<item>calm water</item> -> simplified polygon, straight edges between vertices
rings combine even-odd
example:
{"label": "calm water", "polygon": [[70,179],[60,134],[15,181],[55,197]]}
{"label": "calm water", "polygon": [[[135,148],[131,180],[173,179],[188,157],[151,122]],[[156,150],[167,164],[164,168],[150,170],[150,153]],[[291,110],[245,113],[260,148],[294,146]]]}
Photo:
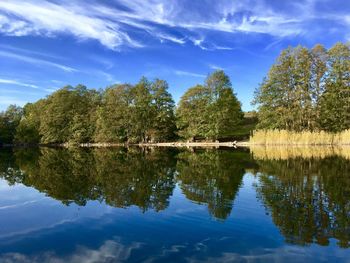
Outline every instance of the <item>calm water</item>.
{"label": "calm water", "polygon": [[248,150],[187,150],[165,149],[154,150],[130,149],[89,149],[75,150],[42,148],[44,149],[0,149],[0,262],[234,262],[350,262],[350,156],[326,154],[323,158],[312,155],[306,158],[296,156],[270,157],[265,153],[252,155]]}

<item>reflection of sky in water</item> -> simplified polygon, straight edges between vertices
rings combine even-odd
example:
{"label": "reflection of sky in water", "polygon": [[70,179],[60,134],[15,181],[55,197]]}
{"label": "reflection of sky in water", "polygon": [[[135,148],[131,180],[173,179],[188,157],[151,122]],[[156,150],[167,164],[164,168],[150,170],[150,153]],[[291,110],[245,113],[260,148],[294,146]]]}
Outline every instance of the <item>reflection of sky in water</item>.
{"label": "reflection of sky in water", "polygon": [[285,245],[284,239],[258,199],[253,185],[258,179],[249,173],[244,176],[242,185],[235,200],[231,214],[225,221],[209,216],[206,206],[188,200],[177,185],[170,199],[169,207],[160,212],[149,210],[145,212],[134,206],[127,208],[113,208],[97,201],[90,201],[83,208],[73,204],[66,206],[60,202],[52,199],[32,188],[21,185],[10,186],[4,181],[0,180],[0,261],[17,262],[112,262],[125,260],[130,261],[162,261],[166,262],[177,261],[199,262],[204,261],[210,262],[214,261],[229,262],[233,260],[254,262],[259,260],[270,261],[326,261],[337,255],[338,262],[347,260],[350,255],[349,250],[337,248],[334,239],[328,247],[313,245],[304,247]]}

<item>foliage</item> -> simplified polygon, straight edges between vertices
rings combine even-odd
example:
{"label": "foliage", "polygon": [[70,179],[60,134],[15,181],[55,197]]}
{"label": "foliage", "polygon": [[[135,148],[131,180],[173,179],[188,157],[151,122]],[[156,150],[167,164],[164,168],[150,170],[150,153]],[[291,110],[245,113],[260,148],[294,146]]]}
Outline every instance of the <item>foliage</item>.
{"label": "foliage", "polygon": [[207,77],[205,85],[198,85],[187,90],[181,99],[176,113],[177,117],[177,126],[180,131],[179,134],[182,138],[193,140],[197,137],[202,138],[216,140],[230,135],[238,128],[241,123],[243,116],[240,103],[233,92],[232,85],[227,75],[222,70],[218,70]]}
{"label": "foliage", "polygon": [[338,43],[328,51],[328,66],[329,68],[328,75],[325,81],[325,90],[320,99],[320,124],[322,128],[328,131],[341,131],[346,129],[350,129],[350,46]]}
{"label": "foliage", "polygon": [[350,49],[347,44],[338,43],[327,51],[323,46],[317,45],[310,50],[304,47],[299,46],[295,48],[290,47],[282,51],[276,62],[271,68],[268,75],[260,86],[256,91],[253,103],[258,105],[258,113],[259,121],[258,128],[263,129],[283,129],[295,131],[316,130],[323,130],[335,132],[350,128]]}
{"label": "foliage", "polygon": [[107,88],[103,93],[101,105],[97,109],[97,115],[96,130],[94,136],[94,140],[98,142],[122,142],[126,141],[127,137],[127,133],[129,117],[128,116],[129,112],[128,109],[130,102],[130,91],[132,87],[127,84],[123,84]]}
{"label": "foliage", "polygon": [[5,112],[0,112],[0,144],[4,143],[7,144],[12,143],[14,139],[16,132],[16,128],[19,124],[23,114],[23,109],[15,105],[10,105]]}
{"label": "foliage", "polygon": [[133,86],[128,84],[117,85],[106,89],[102,96],[102,102],[100,106],[97,110],[97,127],[95,135],[95,140],[99,142],[127,142],[131,143],[144,142],[156,142],[169,140],[174,138],[175,131],[174,102],[168,90],[168,85],[166,81],[158,79],[152,82],[148,81],[146,78],[142,78],[139,83]]}
{"label": "foliage", "polygon": [[88,90],[84,85],[79,85],[74,88],[70,86],[67,86],[55,92],[47,98],[44,108],[44,112],[40,115],[40,126],[39,130],[42,143],[63,143],[67,142],[71,143],[90,142],[95,129],[95,116],[94,111],[99,100],[97,92],[93,90]]}
{"label": "foliage", "polygon": [[19,124],[16,129],[15,142],[22,143],[40,143],[41,139],[41,136],[39,132],[40,126],[40,117],[43,111],[45,104],[45,100],[40,100],[35,103],[29,103],[24,106],[23,111],[23,116]]}

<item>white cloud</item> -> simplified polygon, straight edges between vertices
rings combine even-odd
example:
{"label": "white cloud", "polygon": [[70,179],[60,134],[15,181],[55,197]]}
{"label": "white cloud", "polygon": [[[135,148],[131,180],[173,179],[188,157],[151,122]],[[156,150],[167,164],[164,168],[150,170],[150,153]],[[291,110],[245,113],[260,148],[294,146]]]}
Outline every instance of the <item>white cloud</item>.
{"label": "white cloud", "polygon": [[210,50],[202,44],[204,44],[204,38],[190,38],[190,39],[193,43],[196,46],[203,50]]}
{"label": "white cloud", "polygon": [[208,67],[213,70],[224,70],[224,67],[219,66],[214,64],[209,64]]}
{"label": "white cloud", "polygon": [[80,6],[87,6],[82,3],[79,5],[74,5],[66,1],[62,1],[63,5],[56,4],[46,1],[40,1],[39,5],[37,1],[22,0],[20,1],[16,0],[12,1],[2,0],[0,3],[0,10],[13,16],[1,17],[0,19],[1,23],[0,32],[9,35],[19,36],[32,34],[37,35],[45,35],[49,36],[58,33],[68,33],[73,35],[80,39],[94,39],[100,41],[101,44],[113,49],[117,49],[120,45],[125,44],[135,47],[140,47],[141,45],[135,41],[131,40],[127,33],[120,30],[118,24],[103,18],[91,14],[85,10]]}
{"label": "white cloud", "polygon": [[[253,33],[266,34],[276,37],[282,37],[293,36],[307,32],[305,25],[312,19],[323,18],[334,20],[339,20],[339,15],[320,13],[315,13],[316,0],[302,0],[284,4],[284,9],[276,9],[269,1],[255,0],[231,1],[233,0],[203,1],[198,3],[191,1],[170,0],[166,1],[160,0],[115,0],[119,7],[107,5],[107,1],[97,1],[88,5],[83,0],[72,1],[64,0],[52,2],[45,0],[39,2],[34,0],[1,0],[0,5],[0,33],[15,36],[31,35],[54,36],[58,34],[70,34],[80,40],[93,39],[110,49],[117,50],[124,46],[133,47],[143,47],[143,44],[136,40],[137,34],[146,32],[161,41],[170,41],[182,45],[186,43],[186,39],[194,38],[193,44],[205,50],[224,49],[230,49],[231,47],[216,45],[203,45],[204,38],[198,39],[198,34],[205,37],[208,42],[214,43],[215,39],[208,37],[207,31],[213,31],[231,33]],[[343,21],[349,21],[346,17]]]}
{"label": "white cloud", "polygon": [[0,84],[7,84],[20,86],[32,88],[36,89],[40,89],[39,88],[37,85],[25,83],[15,80],[9,79],[4,79],[0,78]]}
{"label": "white cloud", "polygon": [[186,40],[183,38],[179,38],[169,35],[161,33],[156,35],[158,36],[157,37],[162,41],[160,42],[164,42],[164,40],[170,41],[175,43],[180,44],[182,45],[186,43]]}
{"label": "white cloud", "polygon": [[179,76],[187,76],[194,77],[205,78],[206,76],[206,75],[194,73],[185,71],[177,70],[175,70],[175,74]]}
{"label": "white cloud", "polygon": [[66,72],[75,72],[79,70],[77,70],[71,67],[46,60],[41,59],[32,57],[30,56],[24,55],[9,51],[1,51],[0,49],[0,56],[18,60],[35,65],[44,66],[48,66],[52,67],[57,68]]}

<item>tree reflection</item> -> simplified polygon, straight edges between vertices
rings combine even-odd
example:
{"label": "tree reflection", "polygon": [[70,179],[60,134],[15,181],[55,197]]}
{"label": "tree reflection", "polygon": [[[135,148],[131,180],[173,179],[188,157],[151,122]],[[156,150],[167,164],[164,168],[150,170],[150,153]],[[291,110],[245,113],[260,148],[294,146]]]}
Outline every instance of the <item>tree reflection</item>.
{"label": "tree reflection", "polygon": [[[146,152],[142,149],[62,149],[42,148],[36,152],[31,149],[23,149],[15,151],[16,162],[11,161],[11,165],[15,169],[2,168],[0,172],[2,177],[12,183],[21,183],[25,185],[34,187],[38,190],[45,193],[51,197],[59,200],[68,205],[73,202],[79,205],[85,205],[87,201],[92,200],[104,201],[110,205],[118,207],[125,207],[133,205],[140,207],[144,211],[151,208],[157,210],[165,209],[168,205],[168,200],[175,185],[174,176],[176,161],[173,150],[154,150]],[[18,172],[9,174],[10,169]],[[6,157],[12,154],[5,154]]]}
{"label": "tree reflection", "polygon": [[12,149],[8,148],[4,148],[6,149],[1,149],[0,154],[0,176],[7,181],[9,185],[13,185],[16,183],[20,183],[22,180],[22,173],[18,167],[16,163],[16,160]]}
{"label": "tree reflection", "polygon": [[299,158],[284,160],[270,160],[258,161],[260,174],[260,182],[257,187],[260,197],[271,212],[274,223],[278,226],[288,242],[304,245],[313,243],[317,243],[321,245],[329,245],[329,238],[337,238],[339,247],[349,247],[350,231],[350,162],[344,158],[336,157],[329,157],[322,159],[305,159]]}
{"label": "tree reflection", "polygon": [[127,151],[124,149],[117,151],[112,151],[108,149],[103,149],[95,150],[94,154],[96,162],[96,178],[97,184],[102,191],[102,195],[108,204],[118,207],[126,207],[132,205],[136,205],[144,210],[151,208],[157,211],[165,209],[168,205],[169,197],[172,193],[175,186],[174,174],[176,165],[175,152],[171,150],[163,149],[155,149],[146,151],[145,149],[134,148]]}
{"label": "tree reflection", "polygon": [[33,187],[66,204],[74,203],[84,206],[88,200],[97,200],[115,207],[137,206],[143,211],[153,209],[157,211],[164,210],[169,204],[169,199],[177,182],[186,197],[194,202],[206,204],[211,215],[219,219],[226,219],[232,211],[233,203],[241,185],[243,176],[248,170],[258,174],[259,180],[256,186],[259,197],[271,213],[272,219],[288,242],[303,245],[315,243],[328,246],[331,238],[336,238],[340,247],[349,247],[350,233],[350,161],[344,157],[327,155],[324,159],[298,157],[278,159],[263,158],[255,161],[251,159],[251,155],[246,151],[196,149],[192,150],[127,148],[99,149],[65,149],[39,148],[37,149],[1,149],[0,154],[0,177],[7,180],[9,184],[21,183]]}
{"label": "tree reflection", "polygon": [[232,208],[234,199],[241,185],[244,174],[250,157],[248,153],[239,151],[211,150],[198,150],[195,152],[187,151],[179,154],[177,169],[178,171],[178,178],[183,192],[187,198],[196,202],[208,204],[208,209],[211,215],[220,219],[225,219],[230,215]]}

